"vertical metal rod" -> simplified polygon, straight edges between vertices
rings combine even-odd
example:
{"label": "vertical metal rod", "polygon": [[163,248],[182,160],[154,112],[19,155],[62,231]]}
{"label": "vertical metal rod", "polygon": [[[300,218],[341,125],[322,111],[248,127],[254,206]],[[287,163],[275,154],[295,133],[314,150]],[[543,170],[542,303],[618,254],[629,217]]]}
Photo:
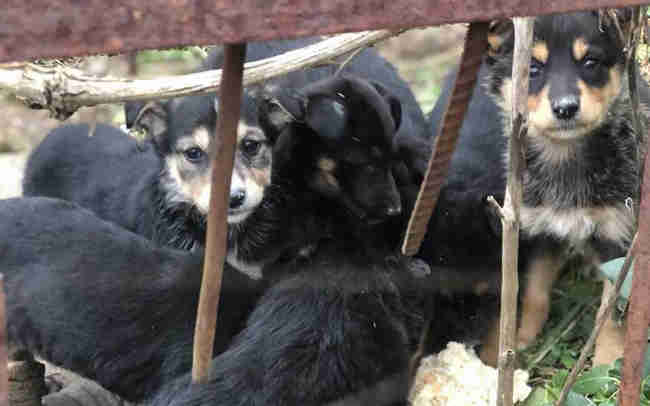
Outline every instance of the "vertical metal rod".
{"label": "vertical metal rod", "polygon": [[644,169],[641,198],[638,219],[638,223],[636,251],[636,261],[630,298],[630,303],[626,321],[627,325],[624,348],[624,356],[620,397],[620,406],[638,406],[640,399],[640,390],[641,376],[643,368],[648,337],[647,333],[650,322],[650,280],[650,166],[647,153]]}
{"label": "vertical metal rod", "polygon": [[509,162],[505,197],[501,217],[503,227],[501,303],[500,308],[497,406],[513,406],[513,381],[516,356],[515,350],[517,318],[517,299],[519,286],[518,277],[519,213],[523,195],[523,175],[525,167],[525,139],[527,132],[528,110],[527,105],[529,86],[529,68],[533,35],[533,18],[520,18],[513,18],[515,38],[512,73],[512,97],[511,132],[508,146]]}
{"label": "vertical metal rod", "polygon": [[[627,328],[625,339],[621,388],[621,406],[638,406],[640,402],[640,387],[645,358],[645,354],[648,343],[648,327],[650,323],[650,272],[650,255],[644,254],[637,257],[630,299],[630,304],[627,317]],[[645,241],[641,241],[641,246],[650,242],[645,237]],[[650,214],[641,212],[647,218]]]}
{"label": "vertical metal rod", "polygon": [[203,269],[202,282],[195,326],[192,379],[193,383],[201,383],[207,380],[212,355],[224,261],[227,247],[227,215],[230,184],[237,138],[237,130],[240,114],[242,91],[243,68],[247,44],[243,44],[225,45],[225,57],[219,97],[220,115],[217,124],[216,134],[212,156],[212,178],[210,204],[208,219],[206,248]]}
{"label": "vertical metal rod", "polygon": [[415,255],[418,251],[427,229],[428,223],[438,198],[442,185],[446,178],[448,169],[455,147],[467,108],[473,92],[484,53],[487,47],[487,35],[490,24],[483,22],[473,22],[469,26],[465,39],[465,43],[460,65],[451,96],[440,126],[440,134],[436,137],[426,173],[407,227],[406,234],[401,251],[406,255]]}
{"label": "vertical metal rod", "polygon": [[8,344],[6,326],[6,304],[4,288],[4,282],[3,275],[0,273],[0,406],[9,406],[8,393],[9,393],[8,372],[8,351],[7,346]]}

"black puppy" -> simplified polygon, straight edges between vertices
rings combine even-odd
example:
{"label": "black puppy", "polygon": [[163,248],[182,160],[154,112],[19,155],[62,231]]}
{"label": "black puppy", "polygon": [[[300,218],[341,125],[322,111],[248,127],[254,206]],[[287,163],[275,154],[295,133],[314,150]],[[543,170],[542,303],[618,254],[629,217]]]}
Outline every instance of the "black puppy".
{"label": "black puppy", "polygon": [[[332,233],[334,228],[343,228],[350,232],[363,229],[365,237],[360,240],[377,239],[377,245],[387,244],[395,248],[410,210],[402,210],[412,204],[404,198],[406,186],[415,187],[412,181],[402,181],[399,188],[391,170],[402,162],[395,146],[394,138],[402,119],[400,102],[381,85],[348,75],[327,78],[299,89],[277,89],[275,94],[259,95],[259,123],[269,137],[276,140],[272,181],[263,201],[246,222],[232,226],[228,262],[240,269],[247,269],[246,273],[261,275],[263,266],[281,257],[299,256],[308,253],[318,245],[318,240]],[[382,232],[367,232],[376,227],[391,227],[393,240],[389,242]]]}
{"label": "black puppy", "polygon": [[[9,340],[13,348],[26,350],[46,360],[95,380],[109,390],[130,401],[142,401],[175,378],[189,371],[191,366],[194,325],[201,281],[203,255],[201,251],[191,252],[160,247],[142,237],[104,220],[73,203],[56,199],[37,197],[0,200],[0,230],[5,237],[0,242],[0,256],[7,294],[7,325]],[[225,265],[218,327],[215,339],[215,352],[222,352],[244,323],[263,287],[260,283]]]}
{"label": "black puppy", "polygon": [[[195,96],[170,101],[146,103],[138,112],[137,122],[148,129],[149,137],[140,142],[116,129],[102,124],[92,127],[83,124],[63,126],[56,129],[32,152],[26,167],[23,188],[25,196],[48,196],[74,201],[92,210],[101,217],[115,222],[160,244],[178,248],[189,249],[204,245],[206,216],[209,204],[211,171],[211,149],[219,107],[210,96]],[[268,139],[258,127],[254,101],[245,95],[242,105],[242,118],[239,126],[236,155],[231,186],[228,222],[234,224],[245,222],[247,217],[259,204],[270,181],[272,139]]]}
{"label": "black puppy", "polygon": [[[280,89],[299,88],[338,74],[346,74],[359,77],[379,84],[390,92],[401,104],[401,120],[394,141],[400,154],[413,175],[424,173],[429,159],[430,145],[427,138],[427,124],[421,109],[410,87],[400,76],[396,69],[374,49],[366,48],[359,52],[351,59],[343,58],[330,64],[308,69],[294,71],[251,88],[252,93],[261,88],[271,92]],[[247,43],[246,61],[254,61],[274,56],[311,45],[323,40],[323,37],[309,37],[300,39],[253,42]],[[201,70],[221,68],[223,63],[223,55],[222,48],[217,48],[210,53]]]}

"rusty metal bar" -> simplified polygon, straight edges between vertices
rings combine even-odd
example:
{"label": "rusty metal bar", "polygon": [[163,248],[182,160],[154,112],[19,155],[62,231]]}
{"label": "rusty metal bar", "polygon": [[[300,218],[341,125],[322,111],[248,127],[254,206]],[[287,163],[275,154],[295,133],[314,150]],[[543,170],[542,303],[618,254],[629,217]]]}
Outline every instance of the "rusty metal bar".
{"label": "rusty metal bar", "polygon": [[639,406],[641,376],[648,338],[648,327],[650,323],[650,268],[650,166],[647,153],[644,168],[642,190],[638,220],[636,255],[636,262],[630,298],[629,310],[627,316],[627,328],[625,340],[620,402],[620,406]]}
{"label": "rusty metal bar", "polygon": [[489,27],[489,23],[471,23],[467,32],[459,70],[455,80],[453,91],[444,115],[440,133],[436,138],[426,173],[419,192],[408,226],[402,248],[402,252],[406,255],[415,255],[418,251],[427,229],[428,223],[438,198],[442,184],[444,183],[466,110],[472,95],[484,53],[487,48],[487,35]]}
{"label": "rusty metal bar", "polygon": [[4,279],[2,274],[0,274],[0,406],[9,406],[8,393],[9,395],[8,354],[8,340],[6,326],[6,303],[4,287]]}
{"label": "rusty metal bar", "polygon": [[[644,367],[645,353],[648,343],[648,327],[650,323],[650,284],[650,256],[646,253],[637,258],[627,318],[627,328],[625,339],[623,370],[621,386],[621,406],[636,406],[640,404],[640,385],[642,378],[642,372]],[[650,242],[645,237],[639,247],[646,246]],[[650,213],[646,212],[646,219]],[[638,234],[640,239],[642,234]]]}
{"label": "rusty metal bar", "polygon": [[227,216],[229,193],[237,136],[237,128],[240,115],[242,88],[243,68],[246,50],[246,44],[225,45],[224,71],[220,93],[220,116],[217,122],[216,136],[212,153],[212,178],[210,204],[208,219],[206,249],[194,337],[192,379],[194,383],[206,382],[212,357],[223,269],[227,246]]}
{"label": "rusty metal bar", "polygon": [[537,15],[609,7],[620,7],[644,4],[648,0],[559,0],[537,1],[505,0],[406,0],[396,1],[374,0],[227,0],[207,1],[185,0],[109,0],[58,0],[54,2],[47,0],[5,0],[0,15],[0,62],[53,57],[88,55],[94,53],[112,53],[190,45],[221,43],[230,43],[359,31],[382,28],[398,29],[402,28],[462,22],[485,21],[513,16]]}

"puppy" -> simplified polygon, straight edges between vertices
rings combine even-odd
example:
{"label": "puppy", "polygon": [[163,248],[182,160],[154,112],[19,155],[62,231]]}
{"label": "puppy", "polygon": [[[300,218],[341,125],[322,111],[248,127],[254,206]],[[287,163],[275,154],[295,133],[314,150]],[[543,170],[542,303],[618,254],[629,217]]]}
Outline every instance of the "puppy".
{"label": "puppy", "polygon": [[[102,124],[92,127],[83,124],[62,126],[54,130],[32,153],[27,164],[23,184],[24,195],[56,197],[76,202],[92,210],[101,217],[119,224],[160,244],[183,249],[192,249],[205,245],[206,217],[209,206],[211,181],[211,158],[218,107],[213,98],[208,96],[195,96],[164,102],[153,102],[136,106],[131,104],[127,116],[130,126],[148,129],[149,137],[140,142],[116,129]],[[256,109],[251,97],[244,97],[230,195],[229,224],[243,223],[261,202],[271,177],[272,154],[271,149],[273,140],[266,137],[257,124]]]}
{"label": "puppy", "polygon": [[[188,372],[191,367],[194,326],[201,282],[203,254],[200,250],[193,252],[162,247],[111,222],[105,221],[74,203],[52,198],[34,197],[0,200],[0,230],[5,237],[0,242],[0,255],[7,295],[7,328],[10,345],[17,351],[26,350],[52,363],[91,378],[128,401],[140,402],[151,396],[175,378]],[[264,289],[264,285],[225,265],[219,310],[219,324],[215,338],[215,353],[225,351],[233,336],[243,328],[246,318]]]}
{"label": "puppy", "polygon": [[[518,347],[525,347],[533,342],[547,319],[550,305],[550,291],[561,269],[573,255],[580,254],[593,263],[624,255],[634,234],[636,223],[634,207],[638,205],[640,182],[640,170],[644,157],[645,131],[639,134],[635,129],[625,70],[625,45],[612,18],[600,18],[596,11],[536,17],[530,74],[528,105],[529,112],[524,197],[521,215],[522,237],[532,246],[530,256],[525,261],[527,279],[523,288],[521,325],[518,332]],[[511,75],[514,38],[511,23],[497,22],[492,25],[486,87],[506,116],[510,115],[512,82]],[[619,349],[596,353],[595,363],[608,363],[618,356]],[[624,33],[629,29],[629,10],[617,10]],[[639,77],[640,95],[645,102],[648,98],[648,86]],[[509,135],[510,125],[506,118],[504,135]]]}

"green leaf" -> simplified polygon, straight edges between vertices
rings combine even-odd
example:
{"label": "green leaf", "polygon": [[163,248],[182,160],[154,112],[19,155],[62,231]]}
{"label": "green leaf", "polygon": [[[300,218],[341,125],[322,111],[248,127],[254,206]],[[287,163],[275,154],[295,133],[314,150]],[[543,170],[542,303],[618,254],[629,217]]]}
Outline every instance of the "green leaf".
{"label": "green leaf", "polygon": [[543,387],[536,387],[531,393],[528,397],[523,403],[522,406],[553,406],[553,396],[548,390]]}
{"label": "green leaf", "polygon": [[[601,264],[599,268],[601,273],[611,281],[614,283],[616,280],[620,272],[625,260],[625,257],[620,257]],[[632,277],[634,270],[634,264],[635,266],[634,259],[631,264],[630,269],[626,278],[621,288],[620,295],[626,299],[629,299],[630,291],[631,291]]]}
{"label": "green leaf", "polygon": [[562,388],[565,382],[568,375],[568,371],[564,370],[558,370],[553,376],[551,380],[551,385],[555,388]]}
{"label": "green leaf", "polygon": [[584,395],[593,395],[608,389],[608,384],[614,380],[609,375],[610,366],[606,365],[601,365],[591,369],[580,376],[574,385],[572,389],[574,392]]}
{"label": "green leaf", "polygon": [[561,359],[560,359],[565,368],[570,369],[572,368],[576,361],[568,351],[561,355]]}
{"label": "green leaf", "polygon": [[570,391],[567,397],[566,401],[565,406],[595,406],[595,404],[590,400],[584,396],[577,393],[573,391]]}

